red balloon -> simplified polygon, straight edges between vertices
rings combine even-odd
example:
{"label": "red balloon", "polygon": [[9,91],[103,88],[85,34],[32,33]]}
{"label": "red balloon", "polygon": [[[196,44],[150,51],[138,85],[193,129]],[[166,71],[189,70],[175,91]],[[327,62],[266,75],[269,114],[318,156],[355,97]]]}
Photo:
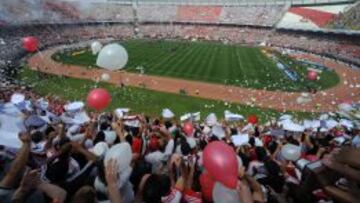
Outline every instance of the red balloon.
{"label": "red balloon", "polygon": [[256,115],[250,115],[247,120],[248,120],[248,123],[254,124],[258,123],[258,119]]}
{"label": "red balloon", "polygon": [[213,200],[212,197],[212,193],[214,186],[215,182],[210,175],[210,174],[205,171],[200,175],[199,179],[201,187],[201,191],[204,198],[206,200],[210,202],[214,201]]}
{"label": "red balloon", "polygon": [[29,37],[24,37],[22,40],[22,44],[23,48],[29,52],[35,52],[38,48],[38,40],[37,38],[32,36],[27,36]]}
{"label": "red balloon", "polygon": [[230,146],[221,141],[214,141],[207,145],[204,150],[203,155],[203,163],[205,168],[214,180],[218,181],[229,188],[235,188],[237,184],[238,168],[238,164],[235,152]]}
{"label": "red balloon", "polygon": [[311,71],[313,70],[309,71],[308,70],[307,76],[308,80],[316,80],[318,75],[316,71]]}
{"label": "red balloon", "polygon": [[107,90],[100,88],[95,89],[91,90],[87,97],[87,102],[88,106],[92,108],[97,110],[101,110],[107,107],[111,101],[111,96]]}
{"label": "red balloon", "polygon": [[194,130],[193,126],[191,122],[186,122],[185,124],[184,122],[183,130],[186,134],[188,136],[192,135],[192,134]]}

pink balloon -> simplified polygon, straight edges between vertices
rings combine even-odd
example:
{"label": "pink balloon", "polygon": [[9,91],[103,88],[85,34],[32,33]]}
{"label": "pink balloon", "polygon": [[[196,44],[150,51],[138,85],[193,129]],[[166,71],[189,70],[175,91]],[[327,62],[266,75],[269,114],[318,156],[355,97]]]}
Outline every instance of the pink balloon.
{"label": "pink balloon", "polygon": [[203,196],[207,201],[212,202],[212,194],[215,182],[211,177],[205,170],[200,176],[199,179],[201,187],[201,191]]}
{"label": "pink balloon", "polygon": [[107,107],[111,101],[111,96],[107,90],[101,88],[97,88],[90,91],[89,95],[88,93],[87,102],[88,106],[92,108],[97,110],[101,110]]}
{"label": "pink balloon", "polygon": [[38,48],[38,40],[37,38],[32,36],[27,36],[29,37],[24,37],[22,40],[22,44],[23,48],[29,52],[35,52]]}
{"label": "pink balloon", "polygon": [[186,134],[188,136],[192,135],[192,134],[194,130],[193,126],[191,122],[186,122],[183,127],[183,130]]}
{"label": "pink balloon", "polygon": [[215,180],[220,182],[226,186],[230,188],[235,188],[237,184],[238,166],[236,155],[233,149],[222,141],[216,141],[212,142],[205,147],[203,154],[203,160],[204,166],[209,173]]}
{"label": "pink balloon", "polygon": [[316,80],[318,75],[317,72],[310,70],[312,71],[308,71],[307,76],[308,80]]}

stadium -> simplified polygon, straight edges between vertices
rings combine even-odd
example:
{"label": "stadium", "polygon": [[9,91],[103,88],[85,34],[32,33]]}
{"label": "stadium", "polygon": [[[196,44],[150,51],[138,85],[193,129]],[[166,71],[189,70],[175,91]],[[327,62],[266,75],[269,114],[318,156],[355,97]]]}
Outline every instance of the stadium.
{"label": "stadium", "polygon": [[[340,0],[95,0],[2,0],[0,6],[0,202],[155,202],[356,202],[359,189],[359,163],[355,158],[359,155],[360,136],[360,1]],[[25,181],[35,182],[29,186]]]}

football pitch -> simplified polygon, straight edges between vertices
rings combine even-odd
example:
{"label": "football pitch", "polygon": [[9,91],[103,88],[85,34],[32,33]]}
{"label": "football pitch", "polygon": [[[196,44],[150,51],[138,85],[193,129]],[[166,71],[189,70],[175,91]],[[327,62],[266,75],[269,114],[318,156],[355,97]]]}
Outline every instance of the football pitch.
{"label": "football pitch", "polygon": [[[339,79],[337,75],[334,71],[326,70],[319,73],[320,79],[316,81],[310,81],[306,79],[307,67],[286,56],[273,52],[272,55],[278,55],[280,60],[299,76],[297,81],[291,80],[286,74],[277,67],[277,62],[265,54],[264,50],[259,47],[252,47],[237,45],[227,45],[216,42],[196,42],[165,40],[130,40],[118,42],[125,47],[129,55],[129,60],[124,70],[137,73],[170,77],[239,86],[248,88],[274,90],[289,91],[307,91],[309,88],[321,90],[334,86],[338,83]],[[96,68],[96,56],[93,56],[90,49],[83,48],[81,49],[61,51],[54,54],[53,59],[63,63],[84,66],[90,68]]]}
{"label": "football pitch", "polygon": [[256,107],[257,106],[244,105],[233,103],[229,103],[222,101],[198,98],[184,95],[160,92],[137,87],[126,87],[120,88],[115,85],[101,82],[97,83],[91,80],[87,80],[67,77],[61,77],[56,75],[42,74],[24,67],[18,74],[18,79],[22,81],[26,84],[32,87],[33,91],[43,96],[53,96],[72,101],[85,101],[87,95],[90,90],[96,87],[106,88],[111,93],[112,101],[106,110],[111,111],[120,107],[126,107],[131,109],[133,113],[143,113],[147,115],[159,116],[163,108],[169,108],[175,113],[178,118],[185,113],[194,112],[201,112],[202,120],[210,113],[215,113],[218,117],[223,117],[225,109],[238,113],[246,117],[250,115],[256,114],[262,123],[279,117],[282,113],[291,114],[300,119],[315,117],[317,113],[288,111],[281,112],[273,109]]}

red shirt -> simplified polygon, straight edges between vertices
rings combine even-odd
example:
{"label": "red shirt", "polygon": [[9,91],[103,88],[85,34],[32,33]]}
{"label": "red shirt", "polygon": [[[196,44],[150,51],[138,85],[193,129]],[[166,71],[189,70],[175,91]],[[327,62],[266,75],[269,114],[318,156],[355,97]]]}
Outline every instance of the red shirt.
{"label": "red shirt", "polygon": [[135,137],[134,136],[132,143],[132,152],[135,153],[141,154],[142,143],[142,139]]}

